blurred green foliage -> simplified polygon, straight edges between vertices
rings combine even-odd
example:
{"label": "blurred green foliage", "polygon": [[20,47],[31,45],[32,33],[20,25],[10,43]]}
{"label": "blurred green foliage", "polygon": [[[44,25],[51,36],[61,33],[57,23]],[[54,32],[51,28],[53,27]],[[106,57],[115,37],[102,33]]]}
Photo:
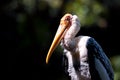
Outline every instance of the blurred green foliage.
{"label": "blurred green foliage", "polygon": [[81,23],[83,26],[86,25],[90,25],[94,23],[97,23],[98,19],[99,20],[101,12],[102,13],[106,13],[107,10],[106,9],[104,6],[95,0],[74,0],[74,2],[70,1],[72,2],[68,2],[65,8],[65,12],[68,12],[73,13],[77,15],[78,15],[78,16],[80,19]]}
{"label": "blurred green foliage", "polygon": [[53,16],[51,17],[56,17],[60,9],[62,9],[63,13],[62,11],[63,14],[70,12],[68,13],[72,13],[78,15],[79,18],[81,22],[82,26],[90,25],[95,23],[99,23],[98,22],[100,18],[100,15],[101,13],[106,14],[107,12],[107,8],[100,3],[96,0],[71,0],[66,1],[62,0],[22,0],[17,2],[21,3],[20,4],[24,5],[25,10],[29,13],[35,12],[34,11],[36,7],[36,5],[39,10],[43,10],[47,8],[48,7],[49,7],[49,11],[48,15]]}
{"label": "blurred green foliage", "polygon": [[112,57],[112,59],[111,60],[113,68],[115,73],[114,74],[115,78],[113,79],[118,80],[120,80],[120,55],[119,55]]}

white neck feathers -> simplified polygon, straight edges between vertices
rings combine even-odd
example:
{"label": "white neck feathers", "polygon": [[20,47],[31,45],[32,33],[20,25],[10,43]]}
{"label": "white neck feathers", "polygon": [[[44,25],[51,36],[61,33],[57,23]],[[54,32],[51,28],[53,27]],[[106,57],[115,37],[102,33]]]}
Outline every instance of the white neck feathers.
{"label": "white neck feathers", "polygon": [[64,37],[65,38],[74,38],[77,33],[79,32],[80,28],[80,22],[77,16],[75,15],[73,15],[72,20],[72,26],[70,26],[70,27],[66,33]]}

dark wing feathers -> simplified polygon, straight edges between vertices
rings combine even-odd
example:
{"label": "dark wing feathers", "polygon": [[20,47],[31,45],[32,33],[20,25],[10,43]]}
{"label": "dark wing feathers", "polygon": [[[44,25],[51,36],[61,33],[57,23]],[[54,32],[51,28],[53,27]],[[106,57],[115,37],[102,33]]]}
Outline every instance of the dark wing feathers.
{"label": "dark wing feathers", "polygon": [[[87,42],[87,45],[86,45],[88,49],[88,57],[90,68],[92,67],[93,69],[91,70],[95,69],[94,62],[94,57],[98,58],[101,62],[105,68],[110,78],[110,80],[114,80],[114,75],[112,67],[110,62],[108,58],[102,49],[100,45],[96,42],[94,38],[89,38]],[[97,74],[98,74],[96,71],[96,70],[93,71]],[[96,75],[94,74],[93,74],[94,76]],[[91,72],[91,74],[92,74],[92,73]],[[92,75],[91,76],[92,78]],[[99,78],[99,75],[98,76]]]}

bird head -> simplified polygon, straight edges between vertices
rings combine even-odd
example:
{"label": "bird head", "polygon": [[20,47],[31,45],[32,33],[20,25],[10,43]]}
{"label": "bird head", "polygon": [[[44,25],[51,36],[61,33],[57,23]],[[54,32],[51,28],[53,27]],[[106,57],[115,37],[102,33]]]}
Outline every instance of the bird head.
{"label": "bird head", "polygon": [[[47,55],[46,60],[46,62],[47,64],[53,52],[60,42],[64,36],[65,34],[68,30],[72,24],[72,20],[73,16],[72,15],[68,13],[69,14],[65,14],[62,18],[61,17],[60,24],[57,31],[53,41]],[[76,18],[75,17],[75,19],[76,19]]]}

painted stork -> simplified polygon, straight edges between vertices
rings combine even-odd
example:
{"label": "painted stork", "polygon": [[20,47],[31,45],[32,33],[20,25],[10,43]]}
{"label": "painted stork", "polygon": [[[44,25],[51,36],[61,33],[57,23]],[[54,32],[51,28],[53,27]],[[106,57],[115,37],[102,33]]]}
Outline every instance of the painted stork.
{"label": "painted stork", "polygon": [[81,36],[75,37],[78,32],[79,32],[80,28],[80,21],[76,15],[74,15],[67,13],[69,14],[65,14],[61,19],[59,27],[56,33],[55,37],[51,46],[48,52],[46,59],[46,63],[48,63],[49,60],[51,55],[56,47],[57,47],[60,42],[61,42],[61,45],[64,50],[64,55],[66,56],[67,62],[67,70],[71,79],[72,80],[114,80],[114,75],[112,67],[110,61],[106,55],[105,54],[101,47],[95,39],[89,36]]}

